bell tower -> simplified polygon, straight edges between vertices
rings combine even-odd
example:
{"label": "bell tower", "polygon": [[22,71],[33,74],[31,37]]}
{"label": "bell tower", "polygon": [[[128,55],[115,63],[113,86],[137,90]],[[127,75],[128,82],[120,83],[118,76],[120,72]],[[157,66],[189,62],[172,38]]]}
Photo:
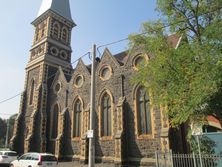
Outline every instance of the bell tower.
{"label": "bell tower", "polygon": [[12,139],[11,140],[11,147],[19,153],[31,151],[43,152],[46,151],[47,143],[46,135],[47,117],[48,117],[47,108],[48,88],[49,88],[56,72],[60,66],[66,76],[72,72],[71,59],[71,31],[75,24],[72,19],[71,14],[69,0],[43,0],[36,19],[32,23],[35,29],[34,37],[32,46],[30,50],[30,58],[26,68],[26,75],[24,91],[21,97],[20,110],[16,120]]}
{"label": "bell tower", "polygon": [[30,60],[27,66],[27,68],[33,67],[33,65],[37,64],[43,61],[49,65],[56,66],[61,66],[65,73],[70,73],[69,68],[71,68],[71,54],[72,50],[70,45],[71,41],[71,31],[75,24],[72,19],[70,9],[69,0],[43,0],[37,17],[32,23],[35,28],[35,33],[31,50]]}

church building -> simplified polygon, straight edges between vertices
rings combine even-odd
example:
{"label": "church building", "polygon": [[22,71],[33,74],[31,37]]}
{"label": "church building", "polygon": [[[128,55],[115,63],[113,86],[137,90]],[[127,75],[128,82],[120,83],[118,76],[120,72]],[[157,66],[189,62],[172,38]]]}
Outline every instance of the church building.
{"label": "church building", "polygon": [[[84,163],[88,161],[88,146],[89,141],[86,134],[89,129],[91,72],[91,65],[85,65],[81,59],[74,69],[71,63],[71,31],[76,25],[71,16],[69,0],[43,0],[37,17],[32,23],[35,29],[34,39],[30,52],[30,58],[26,67],[26,74],[24,90],[21,98],[19,114],[15,122],[13,136],[11,140],[11,147],[19,153],[32,152],[49,152],[54,154],[61,159],[70,159]],[[142,53],[142,50],[138,49],[132,53],[125,51],[116,55],[112,55],[108,49],[105,49],[100,60],[96,62],[96,96],[95,151],[96,162],[105,162],[112,163],[119,167],[125,164],[137,164],[146,166],[155,164],[155,151],[158,150],[166,151],[170,149],[169,137],[166,132],[169,128],[168,118],[164,113],[164,109],[159,106],[154,105],[151,96],[143,87],[138,84],[132,84],[131,79],[138,69],[138,65],[143,61],[148,61],[149,55]],[[180,39],[173,35],[168,37],[175,48],[179,45]]]}

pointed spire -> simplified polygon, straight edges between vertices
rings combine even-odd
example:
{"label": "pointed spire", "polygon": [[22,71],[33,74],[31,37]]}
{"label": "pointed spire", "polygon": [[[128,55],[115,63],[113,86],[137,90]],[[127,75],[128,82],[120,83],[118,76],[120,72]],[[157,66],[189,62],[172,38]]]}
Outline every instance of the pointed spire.
{"label": "pointed spire", "polygon": [[72,22],[73,22],[71,15],[69,0],[42,0],[42,3],[37,17],[38,17],[44,13],[45,12],[49,10],[51,10],[55,12],[61,16],[67,19]]}

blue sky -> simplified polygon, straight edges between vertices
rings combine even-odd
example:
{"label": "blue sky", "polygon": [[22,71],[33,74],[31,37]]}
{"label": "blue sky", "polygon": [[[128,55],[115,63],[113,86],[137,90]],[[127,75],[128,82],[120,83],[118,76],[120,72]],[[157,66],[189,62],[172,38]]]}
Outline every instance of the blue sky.
{"label": "blue sky", "polygon": [[[72,61],[77,59],[88,51],[95,42],[98,46],[125,38],[130,34],[139,32],[141,27],[141,23],[153,20],[158,17],[157,12],[155,12],[155,0],[99,0],[70,0],[71,11],[73,20],[77,25],[72,32],[72,47],[73,51],[72,56]],[[23,91],[24,87],[25,71],[25,67],[29,58],[29,51],[31,47],[33,38],[34,28],[30,23],[36,18],[42,0],[8,0],[1,2],[0,11],[0,76],[1,80],[0,85],[0,101],[7,99]],[[0,104],[0,117],[7,118],[12,114],[19,112],[20,95],[12,100]],[[117,53],[127,49],[127,41],[114,45],[108,47],[113,54]]]}

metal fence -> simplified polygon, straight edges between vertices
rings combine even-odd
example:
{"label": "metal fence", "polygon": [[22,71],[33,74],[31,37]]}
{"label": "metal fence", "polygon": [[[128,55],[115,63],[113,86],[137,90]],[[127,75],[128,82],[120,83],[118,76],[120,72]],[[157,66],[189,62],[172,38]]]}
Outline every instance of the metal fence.
{"label": "metal fence", "polygon": [[172,154],[172,152],[156,152],[156,167],[222,167],[222,155],[203,155],[199,156],[199,154]]}

